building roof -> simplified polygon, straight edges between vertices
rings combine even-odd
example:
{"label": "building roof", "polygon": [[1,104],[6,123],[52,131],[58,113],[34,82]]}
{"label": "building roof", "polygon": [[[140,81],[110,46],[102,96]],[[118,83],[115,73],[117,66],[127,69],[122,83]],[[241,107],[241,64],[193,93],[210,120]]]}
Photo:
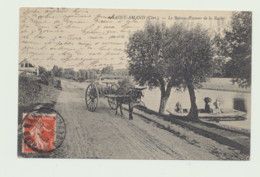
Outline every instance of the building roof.
{"label": "building roof", "polygon": [[19,65],[24,63],[28,63],[32,65],[33,65],[33,67],[37,66],[32,62],[25,58],[25,59],[20,62],[19,61]]}

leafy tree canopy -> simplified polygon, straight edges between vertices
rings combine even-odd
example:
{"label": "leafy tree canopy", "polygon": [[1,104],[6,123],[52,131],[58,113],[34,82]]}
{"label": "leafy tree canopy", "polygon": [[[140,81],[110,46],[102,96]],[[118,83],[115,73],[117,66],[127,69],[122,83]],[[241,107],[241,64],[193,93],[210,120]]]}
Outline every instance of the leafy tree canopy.
{"label": "leafy tree canopy", "polygon": [[160,113],[164,113],[165,107],[171,91],[171,87],[183,87],[188,86],[189,91],[193,92],[191,96],[192,107],[196,110],[196,108],[194,89],[198,86],[210,76],[212,72],[212,58],[213,54],[212,47],[212,43],[207,31],[203,29],[199,25],[192,27],[182,24],[175,24],[169,28],[163,23],[152,23],[148,21],[145,26],[144,30],[137,31],[132,35],[130,36],[126,51],[130,59],[129,64],[129,71],[141,85],[148,84],[151,88],[159,85],[161,92],[161,101],[159,111]]}
{"label": "leafy tree canopy", "polygon": [[230,29],[225,31],[225,35],[222,39],[219,35],[218,37],[218,41],[217,45],[224,56],[229,57],[231,60],[227,62],[226,66],[227,76],[233,77],[233,81],[238,83],[242,87],[246,87],[251,86],[251,61],[252,39],[252,12],[234,12],[232,16]]}

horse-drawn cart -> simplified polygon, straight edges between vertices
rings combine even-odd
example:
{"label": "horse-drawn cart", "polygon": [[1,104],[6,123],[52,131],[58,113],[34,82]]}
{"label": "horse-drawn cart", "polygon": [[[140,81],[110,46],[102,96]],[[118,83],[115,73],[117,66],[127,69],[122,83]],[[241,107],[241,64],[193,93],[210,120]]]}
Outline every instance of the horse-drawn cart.
{"label": "horse-drawn cart", "polygon": [[106,87],[105,88],[96,83],[90,83],[87,88],[86,91],[85,96],[85,100],[87,108],[89,111],[94,112],[98,106],[99,97],[100,98],[107,98],[108,103],[111,109],[116,109],[116,98],[119,97],[127,97],[129,96],[125,95],[120,96],[115,94],[117,87],[116,83],[106,83]]}
{"label": "horse-drawn cart", "polygon": [[120,111],[122,115],[122,104],[128,104],[129,108],[129,119],[132,119],[132,115],[133,109],[136,106],[141,104],[142,90],[146,88],[140,88],[128,87],[130,88],[121,87],[116,83],[118,82],[100,82],[102,83],[97,82],[93,82],[88,85],[85,95],[85,100],[87,108],[89,111],[94,112],[98,106],[99,98],[106,98],[110,107],[112,110],[116,110],[116,115],[117,113],[117,108],[120,107]]}

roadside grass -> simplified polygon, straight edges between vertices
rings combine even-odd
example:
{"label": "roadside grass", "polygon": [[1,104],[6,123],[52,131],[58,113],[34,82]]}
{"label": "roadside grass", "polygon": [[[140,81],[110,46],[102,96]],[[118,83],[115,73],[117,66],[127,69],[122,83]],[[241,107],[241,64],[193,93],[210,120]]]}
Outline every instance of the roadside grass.
{"label": "roadside grass", "polygon": [[60,91],[52,86],[45,85],[40,83],[40,79],[38,77],[34,76],[20,76],[19,79],[18,98],[18,104],[19,110],[22,108],[27,108],[25,111],[33,109],[36,106],[40,104],[44,105],[45,104],[49,106],[51,105],[54,106],[54,102],[55,103],[60,92]]}
{"label": "roadside grass", "polygon": [[41,84],[40,84],[36,81],[38,80],[37,77],[31,76],[19,76],[19,84],[18,93],[19,91],[18,100],[18,105],[24,105],[32,103],[37,101],[39,94],[40,93],[42,89]]}

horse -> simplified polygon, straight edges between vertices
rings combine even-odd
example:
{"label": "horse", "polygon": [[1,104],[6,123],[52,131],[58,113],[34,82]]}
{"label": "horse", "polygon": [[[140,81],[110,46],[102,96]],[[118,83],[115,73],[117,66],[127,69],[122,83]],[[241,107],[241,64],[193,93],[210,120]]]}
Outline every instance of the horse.
{"label": "horse", "polygon": [[119,97],[116,97],[116,113],[114,114],[118,114],[117,113],[118,108],[120,108],[120,112],[122,116],[123,115],[122,108],[122,104],[128,104],[129,110],[129,120],[133,120],[133,115],[132,117],[134,107],[138,105],[142,105],[141,98],[141,97],[145,96],[142,94],[142,90],[147,89],[145,88],[135,88],[131,87],[129,88],[125,88],[119,87],[116,91],[116,95]]}

